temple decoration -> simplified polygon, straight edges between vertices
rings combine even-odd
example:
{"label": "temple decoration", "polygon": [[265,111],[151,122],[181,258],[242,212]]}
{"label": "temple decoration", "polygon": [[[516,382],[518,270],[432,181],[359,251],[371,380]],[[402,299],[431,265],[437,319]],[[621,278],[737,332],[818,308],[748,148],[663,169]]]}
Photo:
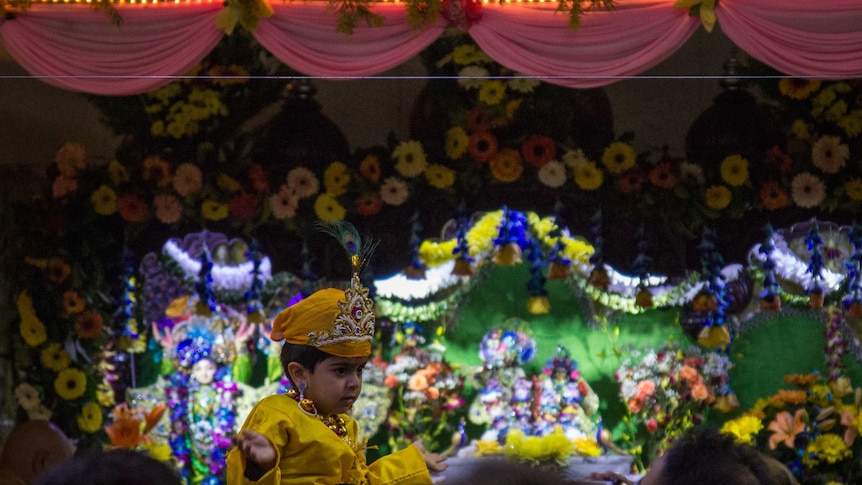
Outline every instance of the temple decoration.
{"label": "temple decoration", "polygon": [[772,256],[775,247],[773,241],[774,232],[771,225],[767,224],[764,228],[763,233],[763,240],[759,247],[758,252],[763,255],[761,266],[763,273],[762,291],[760,297],[760,308],[765,310],[780,311],[781,305],[780,286],[776,280],[775,271],[776,264]]}
{"label": "temple decoration", "polygon": [[806,287],[805,291],[809,298],[812,308],[819,309],[823,307],[824,299],[823,275],[824,263],[822,249],[824,241],[820,234],[817,219],[813,220],[808,234],[805,240],[810,254],[808,269],[811,280],[810,284]]}
{"label": "temple decoration", "polygon": [[420,221],[418,212],[414,212],[409,219],[410,234],[408,251],[410,255],[410,263],[404,272],[408,279],[421,280],[425,279],[426,267],[425,263],[419,258],[419,246],[421,242],[421,232],[423,227]]}
{"label": "temple decoration", "polygon": [[727,346],[731,340],[731,334],[726,324],[726,310],[727,306],[725,278],[721,272],[724,265],[724,260],[716,245],[717,241],[716,234],[706,227],[703,232],[700,246],[702,270],[701,277],[704,283],[704,287],[692,303],[693,310],[702,313],[704,317],[698,337],[698,342],[703,346],[713,348]]}
{"label": "temple decoration", "polygon": [[652,294],[648,287],[649,281],[649,270],[652,259],[647,253],[648,243],[643,223],[635,234],[635,242],[636,254],[635,259],[632,264],[632,272],[638,279],[637,291],[635,299],[635,304],[640,307],[648,308],[653,306],[653,301]]}

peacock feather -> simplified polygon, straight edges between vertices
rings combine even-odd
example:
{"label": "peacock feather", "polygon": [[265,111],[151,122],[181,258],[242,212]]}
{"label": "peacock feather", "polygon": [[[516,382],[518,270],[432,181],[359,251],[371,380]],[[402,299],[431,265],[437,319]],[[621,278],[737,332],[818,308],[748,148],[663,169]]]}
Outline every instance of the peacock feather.
{"label": "peacock feather", "polygon": [[345,250],[349,256],[354,273],[359,273],[359,268],[364,264],[376,245],[363,240],[355,226],[349,222],[343,220],[339,220],[330,224],[322,223],[317,224],[321,231],[334,237]]}

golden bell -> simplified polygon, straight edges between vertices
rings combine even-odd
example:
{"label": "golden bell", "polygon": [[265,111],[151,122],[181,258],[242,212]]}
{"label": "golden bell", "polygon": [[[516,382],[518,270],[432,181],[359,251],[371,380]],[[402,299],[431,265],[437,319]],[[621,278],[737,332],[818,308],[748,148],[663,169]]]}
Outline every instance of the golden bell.
{"label": "golden bell", "polygon": [[815,309],[820,309],[824,306],[825,295],[822,291],[820,292],[810,292],[808,296],[809,296],[809,302],[811,307]]}
{"label": "golden bell", "polygon": [[595,267],[591,272],[588,278],[588,282],[590,285],[600,289],[605,290],[609,287],[610,283],[610,279],[608,273],[604,268],[600,267]]}
{"label": "golden bell", "polygon": [[653,306],[653,296],[651,292],[645,288],[641,288],[637,293],[635,298],[635,302],[636,306],[643,308],[649,308]]}
{"label": "golden bell", "polygon": [[700,332],[698,336],[698,343],[705,347],[715,348],[722,347],[730,343],[730,335],[727,329],[724,325],[710,325],[704,327]]}
{"label": "golden bell", "polygon": [[569,277],[570,271],[569,266],[554,262],[551,262],[548,268],[547,280],[554,280],[565,279]]}
{"label": "golden bell", "polygon": [[451,274],[457,276],[474,276],[476,271],[475,265],[471,262],[467,260],[461,259],[456,260],[456,261]]}
{"label": "golden bell", "polygon": [[497,264],[503,266],[511,266],[520,263],[522,260],[522,252],[520,246],[516,243],[512,242],[501,246],[497,246],[492,259]]}
{"label": "golden bell", "polygon": [[772,311],[778,312],[781,311],[781,300],[780,296],[776,295],[771,295],[773,296],[768,296],[760,300],[759,307],[761,310]]}
{"label": "golden bell", "polygon": [[527,302],[527,309],[530,314],[540,315],[541,314],[549,314],[551,307],[549,300],[546,296],[530,296]]}
{"label": "golden bell", "polygon": [[423,266],[418,267],[411,264],[405,270],[405,275],[408,280],[424,280],[426,277],[426,268]]}

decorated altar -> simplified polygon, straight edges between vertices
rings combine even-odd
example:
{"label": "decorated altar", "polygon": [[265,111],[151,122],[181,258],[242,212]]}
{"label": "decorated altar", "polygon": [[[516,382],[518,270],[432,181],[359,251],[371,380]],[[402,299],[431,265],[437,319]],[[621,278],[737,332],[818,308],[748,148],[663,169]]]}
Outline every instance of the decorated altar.
{"label": "decorated altar", "polygon": [[[642,471],[682,433],[700,423],[717,426],[783,460],[804,483],[860,479],[862,351],[862,231],[855,222],[862,200],[860,82],[862,65],[857,4],[835,0],[814,9],[789,8],[776,42],[809,34],[788,56],[774,57],[765,48],[771,31],[747,26],[749,19],[777,24],[762,3],[724,0],[713,11],[711,2],[634,2],[554,16],[548,6],[443,2],[431,13],[415,2],[373,4],[384,25],[366,25],[363,10],[339,18],[318,4],[208,4],[100,5],[94,13],[77,5],[9,4],[0,32],[4,46],[25,68],[55,85],[87,92],[122,142],[112,160],[93,159],[85,146],[71,141],[58,150],[39,198],[10,209],[4,257],[15,292],[15,419],[51,419],[83,449],[126,446],[176,463],[188,483],[220,483],[231,432],[257,398],[284,390],[266,325],[284,306],[322,286],[343,284],[345,275],[330,262],[334,249],[313,227],[345,218],[381,243],[363,275],[378,305],[378,335],[355,416],[372,445],[370,459],[418,440],[461,461],[506,459],[559,467],[582,478],[588,463]],[[585,91],[650,67],[697,29],[717,22],[734,41],[760,61],[748,66],[777,113],[775,144],[764,147],[699,140],[705,152],[675,154],[659,149],[636,154],[630,133],[617,135],[598,91]],[[313,83],[295,74],[348,77],[378,73],[420,52],[432,75],[447,81],[430,83],[417,104],[410,139],[391,138],[377,146],[351,150],[332,124],[319,123],[303,137],[288,138],[315,114]],[[605,28],[643,25],[626,43],[607,43],[617,61],[589,71],[591,43],[607,42]],[[131,62],[129,49],[94,52],[96,38],[134,43],[143,54]],[[66,76],[59,59],[72,51],[90,74]],[[41,43],[74,21],[85,25],[64,44]],[[255,118],[276,100],[280,111],[269,121]],[[194,38],[194,42],[166,42],[155,33]],[[345,59],[345,42],[364,46]],[[824,33],[830,19],[843,27]]]}

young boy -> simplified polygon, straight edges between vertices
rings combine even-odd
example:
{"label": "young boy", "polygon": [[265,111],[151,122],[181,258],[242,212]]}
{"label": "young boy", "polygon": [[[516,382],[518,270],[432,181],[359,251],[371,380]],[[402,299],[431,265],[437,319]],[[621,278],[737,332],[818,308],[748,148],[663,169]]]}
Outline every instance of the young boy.
{"label": "young boy", "polygon": [[366,444],[357,442],[358,424],[346,414],[360,394],[362,371],[371,352],[371,341],[374,331],[373,301],[368,297],[368,290],[361,285],[355,273],[349,290],[326,289],[321,290],[282,311],[274,321],[271,339],[285,341],[281,356],[282,366],[292,385],[291,392],[262,399],[251,412],[236,439],[236,446],[227,457],[227,483],[231,485],[255,483],[268,484],[292,484],[415,485],[432,483],[429,471],[442,471],[446,469],[445,457],[426,451],[421,441],[367,465],[363,451]]}

